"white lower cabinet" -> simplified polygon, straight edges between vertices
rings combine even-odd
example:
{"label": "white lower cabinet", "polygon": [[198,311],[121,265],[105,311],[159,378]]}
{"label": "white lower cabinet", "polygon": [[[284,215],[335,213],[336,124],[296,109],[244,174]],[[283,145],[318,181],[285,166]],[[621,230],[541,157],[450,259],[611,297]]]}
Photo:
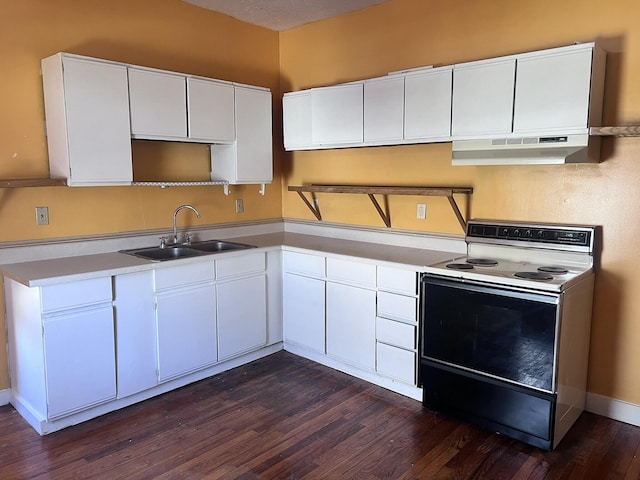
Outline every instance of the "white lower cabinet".
{"label": "white lower cabinet", "polygon": [[411,385],[417,385],[417,340],[418,318],[417,271],[385,266],[378,266],[377,275],[378,296],[376,326],[376,371],[381,374]]}
{"label": "white lower cabinet", "polygon": [[283,254],[283,321],[284,339],[287,344],[292,344],[313,350],[322,354],[326,354],[325,343],[326,330],[325,325],[325,256],[286,251]]}
{"label": "white lower cabinet", "polygon": [[116,394],[116,377],[114,357],[113,315],[111,305],[105,305],[95,308],[73,310],[44,318],[44,346],[46,371],[48,418],[56,418],[114,398]]}
{"label": "white lower cabinet", "polygon": [[217,361],[216,335],[215,287],[213,283],[213,262],[204,262],[159,269],[154,272],[156,285],[155,300],[157,331],[158,365],[158,381],[163,382],[209,366]]}
{"label": "white lower cabinet", "polygon": [[284,336],[285,342],[294,344],[311,349],[325,355],[325,280],[290,273],[284,273],[283,284],[283,295],[284,299],[283,310]]}
{"label": "white lower cabinet", "polygon": [[239,256],[216,260],[218,339],[218,354],[221,361],[262,347],[267,344],[266,262],[265,253],[253,253]]}
{"label": "white lower cabinet", "polygon": [[327,332],[326,340],[327,346],[327,355],[338,358],[345,362],[369,370],[375,370],[375,337],[376,293],[375,288],[376,266],[372,264],[340,258],[327,258],[326,312]]}
{"label": "white lower cabinet", "polygon": [[157,371],[157,335],[153,286],[154,278],[153,270],[115,276],[113,281],[114,291],[114,302],[116,329],[117,398],[122,398],[152,388],[158,384]]}
{"label": "white lower cabinet", "polygon": [[375,291],[349,285],[327,282],[326,291],[327,355],[337,358],[347,363],[371,370],[375,370],[375,325],[376,295]]}
{"label": "white lower cabinet", "polygon": [[114,399],[116,395],[116,373],[111,278],[107,277],[31,288],[9,279],[5,278],[5,299],[7,311],[8,346],[12,394],[19,404],[18,410],[29,418],[36,428],[42,422],[62,417]]}

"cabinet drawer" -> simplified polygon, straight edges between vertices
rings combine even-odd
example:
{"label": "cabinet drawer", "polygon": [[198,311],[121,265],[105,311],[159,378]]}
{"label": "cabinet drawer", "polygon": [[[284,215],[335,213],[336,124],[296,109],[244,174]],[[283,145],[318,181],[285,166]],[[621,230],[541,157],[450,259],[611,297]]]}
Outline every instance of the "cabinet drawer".
{"label": "cabinet drawer", "polygon": [[42,287],[42,311],[45,312],[94,304],[112,301],[112,295],[111,277],[98,278]]}
{"label": "cabinet drawer", "polygon": [[415,330],[415,326],[378,317],[376,319],[376,339],[381,342],[408,349],[415,349],[416,337]]}
{"label": "cabinet drawer", "polygon": [[377,271],[377,284],[378,288],[387,291],[411,295],[416,295],[417,289],[417,274],[415,271],[383,266],[378,266]]}
{"label": "cabinet drawer", "polygon": [[411,297],[385,292],[379,291],[378,293],[377,312],[379,316],[407,322],[416,323],[417,307],[417,300],[415,297]]}
{"label": "cabinet drawer", "polygon": [[244,275],[251,273],[257,273],[265,271],[266,267],[266,263],[265,254],[261,252],[257,253],[245,254],[231,257],[218,259],[215,261],[216,267],[216,279]]}
{"label": "cabinet drawer", "polygon": [[295,273],[317,277],[324,277],[325,273],[325,257],[322,256],[286,251],[283,257],[283,271],[290,273]]}
{"label": "cabinet drawer", "polygon": [[377,343],[377,372],[386,375],[415,386],[416,370],[416,355],[414,352],[405,350],[380,343]]}
{"label": "cabinet drawer", "polygon": [[376,265],[347,260],[332,258],[327,258],[326,262],[327,276],[327,280],[333,280],[351,284],[374,288],[376,284]]}
{"label": "cabinet drawer", "polygon": [[214,273],[212,260],[164,268],[159,268],[154,271],[155,277],[155,291],[186,285],[205,282],[213,280]]}

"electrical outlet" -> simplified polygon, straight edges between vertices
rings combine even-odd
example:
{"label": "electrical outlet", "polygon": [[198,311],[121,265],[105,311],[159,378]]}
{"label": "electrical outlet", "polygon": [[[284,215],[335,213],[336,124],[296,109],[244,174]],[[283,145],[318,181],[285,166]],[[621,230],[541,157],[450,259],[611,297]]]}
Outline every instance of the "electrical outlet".
{"label": "electrical outlet", "polygon": [[243,201],[242,199],[236,199],[236,213],[242,213],[244,212],[244,208]]}
{"label": "electrical outlet", "polygon": [[42,207],[36,207],[36,219],[37,225],[48,225],[49,223],[49,216],[48,207],[44,206]]}
{"label": "electrical outlet", "polygon": [[421,219],[422,220],[426,219],[426,204],[418,204],[417,207],[417,219]]}

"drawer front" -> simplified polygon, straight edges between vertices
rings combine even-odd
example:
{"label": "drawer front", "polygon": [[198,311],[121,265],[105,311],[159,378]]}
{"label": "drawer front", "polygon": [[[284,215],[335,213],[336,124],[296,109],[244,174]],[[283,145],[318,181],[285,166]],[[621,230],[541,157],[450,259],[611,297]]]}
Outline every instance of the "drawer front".
{"label": "drawer front", "polygon": [[377,285],[379,289],[408,295],[417,295],[417,271],[407,270],[392,267],[382,266],[378,266],[377,273]]}
{"label": "drawer front", "polygon": [[415,326],[383,318],[377,317],[376,320],[376,338],[378,342],[381,342],[412,350],[416,348],[416,328]]}
{"label": "drawer front", "polygon": [[215,260],[216,268],[216,278],[219,279],[228,277],[239,276],[254,273],[264,272],[266,268],[266,258],[264,252],[246,254],[225,258],[220,258]]}
{"label": "drawer front", "polygon": [[206,261],[183,265],[159,268],[154,271],[155,279],[155,291],[191,284],[212,281],[214,276],[213,261]]}
{"label": "drawer front", "polygon": [[406,322],[415,323],[417,316],[417,300],[415,297],[411,297],[385,292],[378,291],[378,297],[377,314],[380,316]]}
{"label": "drawer front", "polygon": [[384,374],[409,384],[416,385],[416,356],[415,352],[405,350],[377,342],[377,369],[378,373]]}
{"label": "drawer front", "polygon": [[42,287],[42,311],[46,312],[95,304],[104,302],[108,302],[112,300],[112,291],[111,276],[72,282]]}
{"label": "drawer front", "polygon": [[332,258],[327,258],[326,262],[327,274],[327,279],[366,287],[375,288],[376,282],[376,265],[347,260]]}
{"label": "drawer front", "polygon": [[325,277],[325,257],[316,255],[285,251],[283,257],[283,268],[285,272],[294,273],[316,277]]}

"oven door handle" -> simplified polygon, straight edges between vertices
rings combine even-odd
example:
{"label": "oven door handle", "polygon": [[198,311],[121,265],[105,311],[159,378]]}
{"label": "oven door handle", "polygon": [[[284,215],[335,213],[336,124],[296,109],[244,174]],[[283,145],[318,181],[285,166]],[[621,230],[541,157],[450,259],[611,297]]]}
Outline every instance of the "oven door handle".
{"label": "oven door handle", "polygon": [[497,285],[489,285],[471,280],[464,280],[460,279],[454,280],[437,276],[429,273],[424,273],[421,280],[423,290],[430,284],[474,292],[501,296],[558,305],[562,294],[551,293],[545,294],[521,289],[513,288]]}

